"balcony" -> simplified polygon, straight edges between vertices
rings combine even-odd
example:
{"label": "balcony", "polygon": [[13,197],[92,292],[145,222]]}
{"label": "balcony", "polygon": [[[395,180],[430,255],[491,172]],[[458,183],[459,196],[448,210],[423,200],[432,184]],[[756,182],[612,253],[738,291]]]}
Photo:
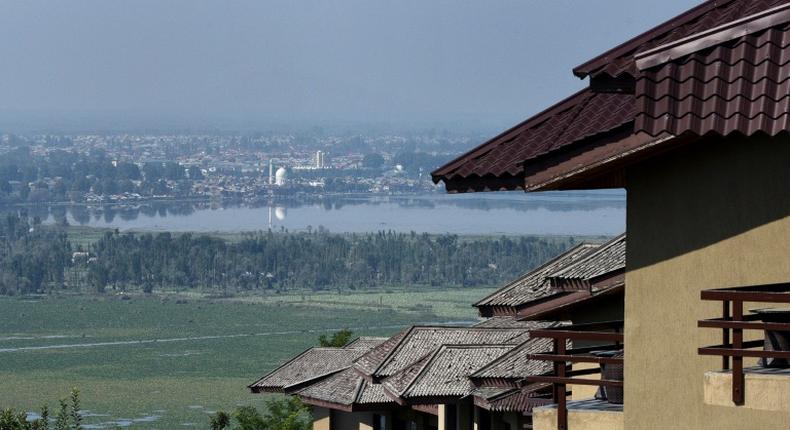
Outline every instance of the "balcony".
{"label": "balcony", "polygon": [[[623,343],[623,321],[607,322],[575,325],[531,331],[531,338],[548,338],[552,340],[553,350],[549,352],[529,355],[529,359],[553,362],[553,372],[548,375],[532,376],[525,379],[528,384],[537,382],[552,384],[553,405],[534,409],[533,414],[533,422],[535,430],[547,430],[552,429],[567,430],[569,425],[575,429],[621,429],[623,425],[622,389],[623,385],[622,374],[624,362],[622,357]],[[568,401],[568,386],[588,386],[599,387],[595,398],[580,399],[571,392],[574,400]]]}
{"label": "balcony", "polygon": [[[701,299],[707,301],[720,301],[722,308],[722,317],[698,321],[698,327],[721,329],[721,344],[698,348],[698,354],[706,356],[720,356],[722,360],[721,370],[706,373],[704,384],[706,404],[721,406],[743,407],[753,409],[790,412],[790,308],[764,307],[773,305],[790,303],[790,283],[706,290],[701,292]],[[752,311],[744,315],[744,305],[747,301]],[[746,330],[755,336],[744,336]]]}

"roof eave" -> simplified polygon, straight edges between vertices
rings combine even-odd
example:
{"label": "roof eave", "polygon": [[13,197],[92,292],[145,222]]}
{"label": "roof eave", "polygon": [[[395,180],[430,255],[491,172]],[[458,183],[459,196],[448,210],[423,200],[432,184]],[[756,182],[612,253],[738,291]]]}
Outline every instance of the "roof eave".
{"label": "roof eave", "polygon": [[597,143],[592,147],[579,147],[573,150],[549,154],[526,165],[525,183],[524,187],[526,192],[613,188],[623,188],[627,184],[623,169],[627,164],[638,156],[649,154],[648,150],[655,149],[674,139],[673,135],[665,134],[655,137],[642,133],[633,134],[621,132]]}

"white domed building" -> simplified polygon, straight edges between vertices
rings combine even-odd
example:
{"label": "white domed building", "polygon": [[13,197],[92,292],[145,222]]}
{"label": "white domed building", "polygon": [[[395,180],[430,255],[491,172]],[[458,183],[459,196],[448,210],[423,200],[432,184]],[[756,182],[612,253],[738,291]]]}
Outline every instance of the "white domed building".
{"label": "white domed building", "polygon": [[281,186],[285,185],[287,178],[287,170],[283,167],[279,167],[281,168],[278,168],[275,174],[275,185],[280,186]]}

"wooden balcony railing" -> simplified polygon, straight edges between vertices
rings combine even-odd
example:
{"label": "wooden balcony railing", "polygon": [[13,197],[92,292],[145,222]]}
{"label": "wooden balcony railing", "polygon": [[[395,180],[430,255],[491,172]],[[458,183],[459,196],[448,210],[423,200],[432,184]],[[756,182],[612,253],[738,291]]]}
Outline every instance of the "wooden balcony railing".
{"label": "wooden balcony railing", "polygon": [[[602,357],[592,354],[593,351],[621,350],[623,346],[623,321],[606,322],[586,324],[580,324],[530,331],[530,337],[535,338],[549,338],[553,340],[553,351],[549,352],[529,355],[529,359],[553,362],[553,374],[527,377],[525,381],[530,383],[539,382],[552,384],[552,390],[553,402],[557,404],[557,429],[562,430],[567,430],[567,385],[584,385],[622,387],[623,382],[619,380],[593,379],[578,378],[582,376],[601,373],[600,367],[573,370],[572,363],[590,363],[623,365],[623,357]],[[568,349],[571,345],[576,347]]]}
{"label": "wooden balcony railing", "polygon": [[722,356],[722,369],[732,371],[732,401],[737,405],[744,405],[744,380],[743,361],[744,357],[768,359],[790,359],[790,351],[769,351],[761,349],[764,345],[764,340],[743,341],[743,330],[790,332],[790,322],[770,322],[758,321],[764,317],[758,314],[744,315],[744,302],[777,304],[782,303],[790,303],[790,283],[706,290],[701,292],[701,300],[722,301],[722,317],[698,321],[698,327],[722,329],[722,344],[698,348],[698,354],[703,355]]}

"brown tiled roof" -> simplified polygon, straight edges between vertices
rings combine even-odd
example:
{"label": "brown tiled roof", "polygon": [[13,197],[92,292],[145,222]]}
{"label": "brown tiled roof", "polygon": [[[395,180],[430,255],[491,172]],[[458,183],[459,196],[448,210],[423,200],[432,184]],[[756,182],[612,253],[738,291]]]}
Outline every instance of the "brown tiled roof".
{"label": "brown tiled roof", "polygon": [[569,265],[551,274],[548,278],[552,286],[556,287],[566,281],[578,281],[586,284],[589,280],[605,275],[612,272],[625,270],[626,262],[626,234],[622,234],[606,243],[584,257]]}
{"label": "brown tiled roof", "polygon": [[298,397],[307,403],[315,403],[330,404],[351,409],[361,406],[370,405],[380,405],[394,403],[385,393],[381,385],[368,382],[350,367],[329,377],[311,385],[297,392]]}
{"label": "brown tiled roof", "polygon": [[635,77],[639,74],[636,68],[634,58],[636,54],[679,40],[692,35],[788,2],[788,0],[710,0],[702,4],[590,60],[573,69],[574,74],[580,77],[604,75],[614,77],[625,75]]}
{"label": "brown tiled roof", "polygon": [[634,160],[638,161],[707,133],[726,135],[733,132],[749,135],[760,132],[771,135],[790,130],[790,103],[788,75],[788,32],[783,9],[790,0],[710,0],[575,68],[575,75],[591,78],[589,87],[471,151],[433,172],[434,181],[444,181],[449,192],[485,191],[518,188],[529,191],[616,187],[626,186],[625,168]]}
{"label": "brown tiled roof", "polygon": [[511,329],[476,327],[418,326],[414,326],[404,333],[400,333],[381,346],[390,342],[386,349],[375,348],[364,355],[355,363],[355,368],[362,374],[376,378],[383,378],[394,374],[434,351],[438,347],[445,344],[519,344],[528,334],[529,329]]}
{"label": "brown tiled roof", "polygon": [[539,114],[532,117],[432,172],[434,182],[444,181],[448,191],[459,192],[524,188],[524,162],[546,153],[596,135],[616,129],[633,121],[635,108],[633,96],[613,93],[598,93],[585,89]]}
{"label": "brown tiled roof", "polygon": [[300,354],[274,370],[249,386],[253,392],[280,392],[293,390],[318,379],[326,377],[350,366],[354,361],[365,353],[367,349],[321,348],[311,348]]}
{"label": "brown tiled roof", "polygon": [[397,374],[383,380],[382,384],[390,395],[409,401],[414,401],[418,399],[428,399],[433,402],[435,398],[452,397],[464,397],[470,394],[474,388],[468,378],[476,370],[512,349],[515,345],[492,345],[443,345],[428,357],[423,359],[404,369]]}
{"label": "brown tiled roof", "polygon": [[675,44],[650,52],[638,61],[646,66],[637,82],[637,106],[636,129],[654,136],[666,132],[677,135],[686,132],[702,135],[709,133],[724,135],[737,132],[748,136],[760,132],[773,136],[781,132],[790,130],[790,3],[778,7]]}
{"label": "brown tiled roof", "polygon": [[595,250],[600,245],[583,243],[556,257],[522,276],[474,304],[475,307],[494,306],[505,306],[516,307],[547,296],[551,294],[551,287],[546,280],[548,276],[575,262],[580,260]]}

